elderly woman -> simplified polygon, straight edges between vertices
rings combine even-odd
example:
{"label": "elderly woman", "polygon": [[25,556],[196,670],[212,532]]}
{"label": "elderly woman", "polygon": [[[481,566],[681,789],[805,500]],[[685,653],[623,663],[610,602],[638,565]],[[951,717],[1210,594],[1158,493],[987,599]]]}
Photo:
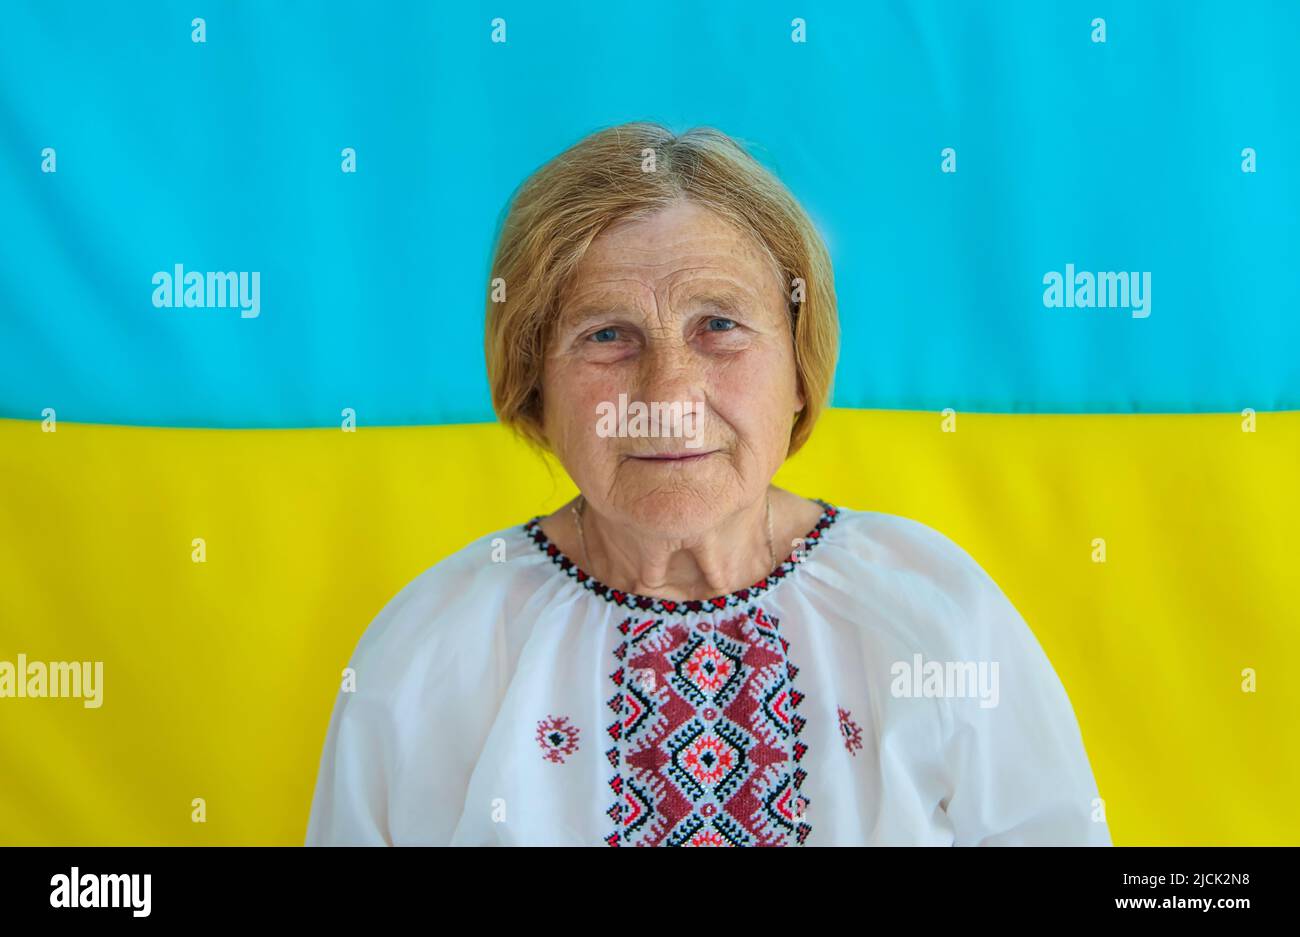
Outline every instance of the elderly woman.
{"label": "elderly woman", "polygon": [[419,575],[382,609],[355,649],[356,689],[339,695],[329,725],[307,835],[308,844],[822,845],[843,844],[1109,844],[1104,814],[1068,697],[1031,631],[994,582],[959,546],[916,520],[804,498],[770,483],[781,464],[805,443],[828,399],[837,351],[836,302],[828,253],[809,219],[788,191],[729,137],[710,129],[678,134],[639,122],[595,133],[545,165],[516,194],[497,246],[487,307],[486,364],[499,419],[559,459],[581,493],[557,512],[482,537]]}

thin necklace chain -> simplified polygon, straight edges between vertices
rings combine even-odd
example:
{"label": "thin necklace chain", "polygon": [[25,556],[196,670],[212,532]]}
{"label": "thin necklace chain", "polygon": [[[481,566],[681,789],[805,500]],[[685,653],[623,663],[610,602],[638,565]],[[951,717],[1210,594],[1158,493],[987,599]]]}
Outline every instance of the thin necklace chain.
{"label": "thin necklace chain", "polygon": [[[592,574],[586,547],[582,519],[582,515],[585,508],[585,498],[580,493],[577,503],[571,506],[571,510],[574,515],[580,547],[582,554],[582,567],[588,574]],[[774,547],[773,524],[770,497],[769,493],[766,502],[767,547],[770,559],[769,571],[776,568],[777,559]]]}

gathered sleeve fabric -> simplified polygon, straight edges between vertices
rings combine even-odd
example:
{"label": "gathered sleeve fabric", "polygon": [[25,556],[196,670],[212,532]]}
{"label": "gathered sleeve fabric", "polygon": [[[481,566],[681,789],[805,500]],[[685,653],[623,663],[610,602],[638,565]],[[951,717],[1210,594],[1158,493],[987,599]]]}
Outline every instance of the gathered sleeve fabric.
{"label": "gathered sleeve fabric", "polygon": [[306,845],[450,845],[463,815],[472,772],[499,706],[507,679],[501,605],[510,591],[501,587],[501,571],[487,559],[490,544],[479,542],[425,571],[388,602],[361,636],[349,663],[355,674],[355,690],[338,692],[327,730],[306,832]]}
{"label": "gathered sleeve fabric", "polygon": [[1005,593],[973,559],[951,541],[946,542],[960,572],[954,601],[962,610],[962,626],[948,629],[945,655],[978,675],[980,664],[986,667],[983,693],[942,696],[940,733],[945,796],[940,804],[952,829],[954,845],[1112,845],[1100,797],[1073,708],[1063,685],[1035,635]]}
{"label": "gathered sleeve fabric", "polygon": [[381,700],[340,692],[334,706],[323,751],[307,830],[306,845],[393,845],[388,812],[388,790],[395,766],[395,730],[391,715]]}

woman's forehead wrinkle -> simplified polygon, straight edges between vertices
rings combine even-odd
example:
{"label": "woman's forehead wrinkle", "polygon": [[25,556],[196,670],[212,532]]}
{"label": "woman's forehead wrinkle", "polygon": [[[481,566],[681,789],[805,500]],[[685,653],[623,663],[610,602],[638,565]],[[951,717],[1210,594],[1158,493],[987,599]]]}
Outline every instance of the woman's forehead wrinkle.
{"label": "woman's forehead wrinkle", "polygon": [[602,277],[598,271],[579,271],[559,302],[561,310],[560,320],[565,323],[575,322],[592,317],[610,314],[627,314],[639,312],[651,290],[637,277]]}
{"label": "woman's forehead wrinkle", "polygon": [[764,295],[745,279],[708,268],[692,268],[690,276],[674,277],[656,289],[641,281],[621,281],[622,288],[612,283],[581,284],[563,308],[560,321],[566,325],[578,326],[588,320],[608,316],[649,317],[651,321],[665,325],[700,311],[713,310],[727,316],[766,305]]}
{"label": "woman's forehead wrinkle", "polygon": [[779,269],[770,253],[741,232],[721,223],[698,230],[649,230],[632,225],[597,239],[579,264],[565,306],[564,322],[576,322],[594,316],[617,313],[641,315],[666,325],[696,310],[711,306],[723,311],[768,306],[772,297],[780,297],[779,306],[784,309],[785,286]]}
{"label": "woman's forehead wrinkle", "polygon": [[673,309],[684,312],[707,307],[735,311],[758,298],[753,290],[740,278],[710,271],[703,275],[683,279],[668,285],[666,296],[666,305]]}

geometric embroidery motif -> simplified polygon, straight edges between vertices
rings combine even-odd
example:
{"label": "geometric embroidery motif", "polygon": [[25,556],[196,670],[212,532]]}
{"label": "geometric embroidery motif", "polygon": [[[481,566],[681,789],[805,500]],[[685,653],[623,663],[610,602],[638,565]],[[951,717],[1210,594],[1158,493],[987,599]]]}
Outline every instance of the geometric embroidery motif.
{"label": "geometric embroidery motif", "polygon": [[606,753],[613,769],[611,787],[616,799],[608,813],[616,828],[605,840],[610,846],[697,846],[803,845],[812,828],[807,821],[808,798],[800,792],[807,774],[801,764],[808,747],[799,737],[806,720],[796,712],[803,698],[793,685],[797,670],[788,657],[788,643],[779,632],[779,622],[755,606],[716,622],[628,618],[618,626],[624,639],[616,647],[617,668],[611,675],[616,694],[607,702],[616,717],[608,729],[613,745]]}
{"label": "geometric embroidery motif", "polygon": [[577,751],[579,732],[578,728],[569,723],[568,717],[559,717],[551,716],[547,719],[540,720],[537,727],[536,738],[544,753],[544,757],[557,764],[564,762],[565,757]]}

